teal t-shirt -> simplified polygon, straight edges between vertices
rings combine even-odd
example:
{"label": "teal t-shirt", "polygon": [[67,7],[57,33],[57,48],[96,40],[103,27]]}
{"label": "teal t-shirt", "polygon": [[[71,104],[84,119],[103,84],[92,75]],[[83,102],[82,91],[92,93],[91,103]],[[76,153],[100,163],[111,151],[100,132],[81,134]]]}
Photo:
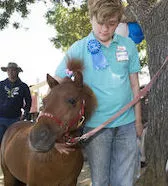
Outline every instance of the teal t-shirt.
{"label": "teal t-shirt", "polygon": [[[140,70],[140,66],[137,48],[133,41],[129,38],[126,38],[119,35],[115,34],[113,39],[111,43],[108,47],[101,45],[101,50],[106,59],[108,63],[108,67],[102,69],[98,69],[94,68],[92,59],[92,55],[88,49],[88,44],[90,40],[95,39],[94,34],[91,32],[88,36],[74,43],[68,50],[66,55],[63,60],[57,68],[55,75],[56,75],[62,78],[66,76],[66,62],[68,58],[74,58],[82,60],[84,63],[85,68],[83,74],[84,78],[84,82],[92,89],[96,96],[98,102],[98,106],[96,110],[91,118],[86,124],[86,126],[94,128],[98,126],[110,118],[116,113],[133,99],[133,95],[130,83],[129,75],[132,73],[136,73]],[[128,124],[135,121],[134,108],[132,107],[112,122],[106,126],[107,128],[112,127],[117,127],[123,125]]]}

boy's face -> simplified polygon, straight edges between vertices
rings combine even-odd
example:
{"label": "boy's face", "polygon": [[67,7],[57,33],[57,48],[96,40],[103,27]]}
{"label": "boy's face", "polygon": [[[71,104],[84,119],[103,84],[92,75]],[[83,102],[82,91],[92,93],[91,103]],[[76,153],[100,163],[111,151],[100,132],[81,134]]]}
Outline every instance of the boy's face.
{"label": "boy's face", "polygon": [[118,20],[118,15],[113,15],[115,16],[112,16],[109,20],[104,23],[100,23],[95,19],[97,18],[93,16],[92,20],[91,21],[93,31],[95,36],[101,43],[105,44],[110,42],[114,34],[115,30],[118,25],[119,21]]}

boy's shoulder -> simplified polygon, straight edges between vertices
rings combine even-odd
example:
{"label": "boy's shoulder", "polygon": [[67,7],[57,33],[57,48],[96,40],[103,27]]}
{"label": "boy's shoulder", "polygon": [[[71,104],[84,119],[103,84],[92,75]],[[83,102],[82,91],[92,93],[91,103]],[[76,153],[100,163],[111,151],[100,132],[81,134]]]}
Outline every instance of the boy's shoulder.
{"label": "boy's shoulder", "polygon": [[125,37],[118,34],[116,34],[117,40],[119,44],[124,44],[128,46],[135,46],[136,45],[133,40],[129,37]]}
{"label": "boy's shoulder", "polygon": [[117,37],[119,41],[128,42],[134,43],[134,41],[129,37],[125,37],[118,34],[115,34]]}
{"label": "boy's shoulder", "polygon": [[88,43],[89,37],[90,36],[87,36],[83,38],[74,42],[71,47],[75,47],[82,46]]}

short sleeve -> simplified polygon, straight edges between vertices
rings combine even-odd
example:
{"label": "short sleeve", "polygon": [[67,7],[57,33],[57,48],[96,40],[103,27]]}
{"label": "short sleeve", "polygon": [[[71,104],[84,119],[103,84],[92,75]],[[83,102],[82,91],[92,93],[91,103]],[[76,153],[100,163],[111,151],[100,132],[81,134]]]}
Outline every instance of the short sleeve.
{"label": "short sleeve", "polygon": [[131,52],[129,63],[129,73],[135,73],[140,71],[141,69],[141,67],[139,57],[137,48],[135,44],[132,40],[130,40],[131,44],[130,50],[131,48],[130,52],[131,50],[130,54]]}

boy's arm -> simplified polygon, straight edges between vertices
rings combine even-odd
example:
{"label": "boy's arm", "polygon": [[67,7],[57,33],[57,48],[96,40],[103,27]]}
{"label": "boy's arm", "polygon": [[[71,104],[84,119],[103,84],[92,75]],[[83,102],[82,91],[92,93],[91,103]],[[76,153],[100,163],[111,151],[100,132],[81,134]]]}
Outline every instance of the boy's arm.
{"label": "boy's arm", "polygon": [[[141,110],[141,103],[140,101],[136,103],[135,108],[135,113],[136,121],[135,121],[137,136],[141,137],[140,136],[142,135],[143,129],[142,121]],[[130,78],[131,86],[133,93],[133,94],[135,98],[138,94],[140,90],[138,77],[138,73],[132,73],[131,75],[130,73]]]}

